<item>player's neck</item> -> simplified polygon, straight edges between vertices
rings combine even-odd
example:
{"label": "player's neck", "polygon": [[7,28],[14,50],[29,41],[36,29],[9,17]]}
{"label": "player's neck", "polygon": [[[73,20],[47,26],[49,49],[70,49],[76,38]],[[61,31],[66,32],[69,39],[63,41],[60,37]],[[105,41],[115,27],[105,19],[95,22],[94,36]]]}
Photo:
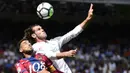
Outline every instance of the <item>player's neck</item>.
{"label": "player's neck", "polygon": [[25,58],[30,58],[31,56],[32,55],[24,54]]}
{"label": "player's neck", "polygon": [[37,42],[46,42],[46,39],[42,39],[41,41],[41,39],[37,39]]}

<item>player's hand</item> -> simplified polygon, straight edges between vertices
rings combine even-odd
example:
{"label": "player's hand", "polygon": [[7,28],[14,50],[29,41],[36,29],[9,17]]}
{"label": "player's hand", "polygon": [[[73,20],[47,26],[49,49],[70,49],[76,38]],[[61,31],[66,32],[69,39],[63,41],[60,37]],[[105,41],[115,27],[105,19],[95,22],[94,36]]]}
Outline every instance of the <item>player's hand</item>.
{"label": "player's hand", "polygon": [[90,20],[92,18],[93,14],[93,4],[91,4],[89,9],[87,18],[85,19]]}
{"label": "player's hand", "polygon": [[76,56],[74,55],[77,53],[77,49],[75,50],[71,50],[67,52],[67,56],[70,57]]}

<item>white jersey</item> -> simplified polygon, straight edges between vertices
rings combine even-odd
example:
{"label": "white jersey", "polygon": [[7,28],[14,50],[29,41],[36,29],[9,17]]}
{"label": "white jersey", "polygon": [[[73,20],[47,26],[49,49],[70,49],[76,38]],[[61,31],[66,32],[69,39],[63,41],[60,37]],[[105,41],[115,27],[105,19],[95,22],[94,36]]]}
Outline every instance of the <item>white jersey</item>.
{"label": "white jersey", "polygon": [[63,44],[67,43],[68,42],[73,38],[77,36],[78,34],[82,32],[83,29],[78,25],[79,26],[77,26],[72,30],[66,34],[62,36],[54,38],[55,39],[48,40],[45,42],[38,42],[34,44],[33,45],[34,51],[36,51],[36,53],[40,53],[44,54],[49,58],[51,59],[55,67],[59,70],[65,73],[72,73],[70,69],[66,63],[63,58],[59,59],[56,58],[56,53],[60,52],[60,50]]}

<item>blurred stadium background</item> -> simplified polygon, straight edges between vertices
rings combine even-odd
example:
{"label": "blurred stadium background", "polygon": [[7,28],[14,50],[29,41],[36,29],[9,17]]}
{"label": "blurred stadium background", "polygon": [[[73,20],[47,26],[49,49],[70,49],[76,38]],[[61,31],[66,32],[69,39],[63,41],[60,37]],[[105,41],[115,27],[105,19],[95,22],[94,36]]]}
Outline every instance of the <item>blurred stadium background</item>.
{"label": "blurred stadium background", "polygon": [[[66,33],[72,29],[77,25],[84,20],[87,15],[88,10],[90,3],[94,3],[94,15],[92,20],[84,31],[76,38],[71,41],[65,45],[63,47],[62,51],[72,49],[76,49],[74,48],[79,47],[80,49],[75,58],[65,58],[66,61],[74,73],[129,73],[130,69],[130,37],[129,33],[130,29],[130,0],[0,0],[0,52],[0,73],[15,73],[15,71],[13,66],[15,62],[19,59],[19,55],[16,51],[17,47],[17,42],[22,38],[24,31],[24,29],[28,27],[29,25],[37,23],[42,25],[45,29],[48,35],[48,39],[52,38],[56,36],[62,35]],[[47,20],[43,20],[39,18],[36,14],[36,8],[39,3],[44,2],[42,1],[50,2],[53,6],[55,11],[53,17]]]}

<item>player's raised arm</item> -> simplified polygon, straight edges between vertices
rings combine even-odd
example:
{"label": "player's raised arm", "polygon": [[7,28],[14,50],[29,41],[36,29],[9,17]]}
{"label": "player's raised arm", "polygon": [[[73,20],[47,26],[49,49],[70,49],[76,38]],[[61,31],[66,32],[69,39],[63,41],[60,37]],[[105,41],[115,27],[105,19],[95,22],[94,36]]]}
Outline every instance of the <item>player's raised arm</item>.
{"label": "player's raised arm", "polygon": [[70,51],[61,52],[56,54],[56,56],[58,59],[68,57],[72,57],[76,54],[77,50],[68,50]]}
{"label": "player's raised arm", "polygon": [[62,45],[68,42],[72,39],[79,35],[83,30],[83,27],[84,29],[90,19],[92,18],[93,12],[93,4],[91,4],[88,12],[88,15],[84,21],[74,28],[74,29],[62,36],[60,36],[62,37],[58,39],[57,37],[58,41],[59,41],[59,46],[62,47]]}
{"label": "player's raised arm", "polygon": [[81,27],[81,28],[85,28],[86,25],[88,21],[92,18],[93,14],[93,4],[91,4],[88,12],[88,16],[86,18],[83,22],[79,24]]}

